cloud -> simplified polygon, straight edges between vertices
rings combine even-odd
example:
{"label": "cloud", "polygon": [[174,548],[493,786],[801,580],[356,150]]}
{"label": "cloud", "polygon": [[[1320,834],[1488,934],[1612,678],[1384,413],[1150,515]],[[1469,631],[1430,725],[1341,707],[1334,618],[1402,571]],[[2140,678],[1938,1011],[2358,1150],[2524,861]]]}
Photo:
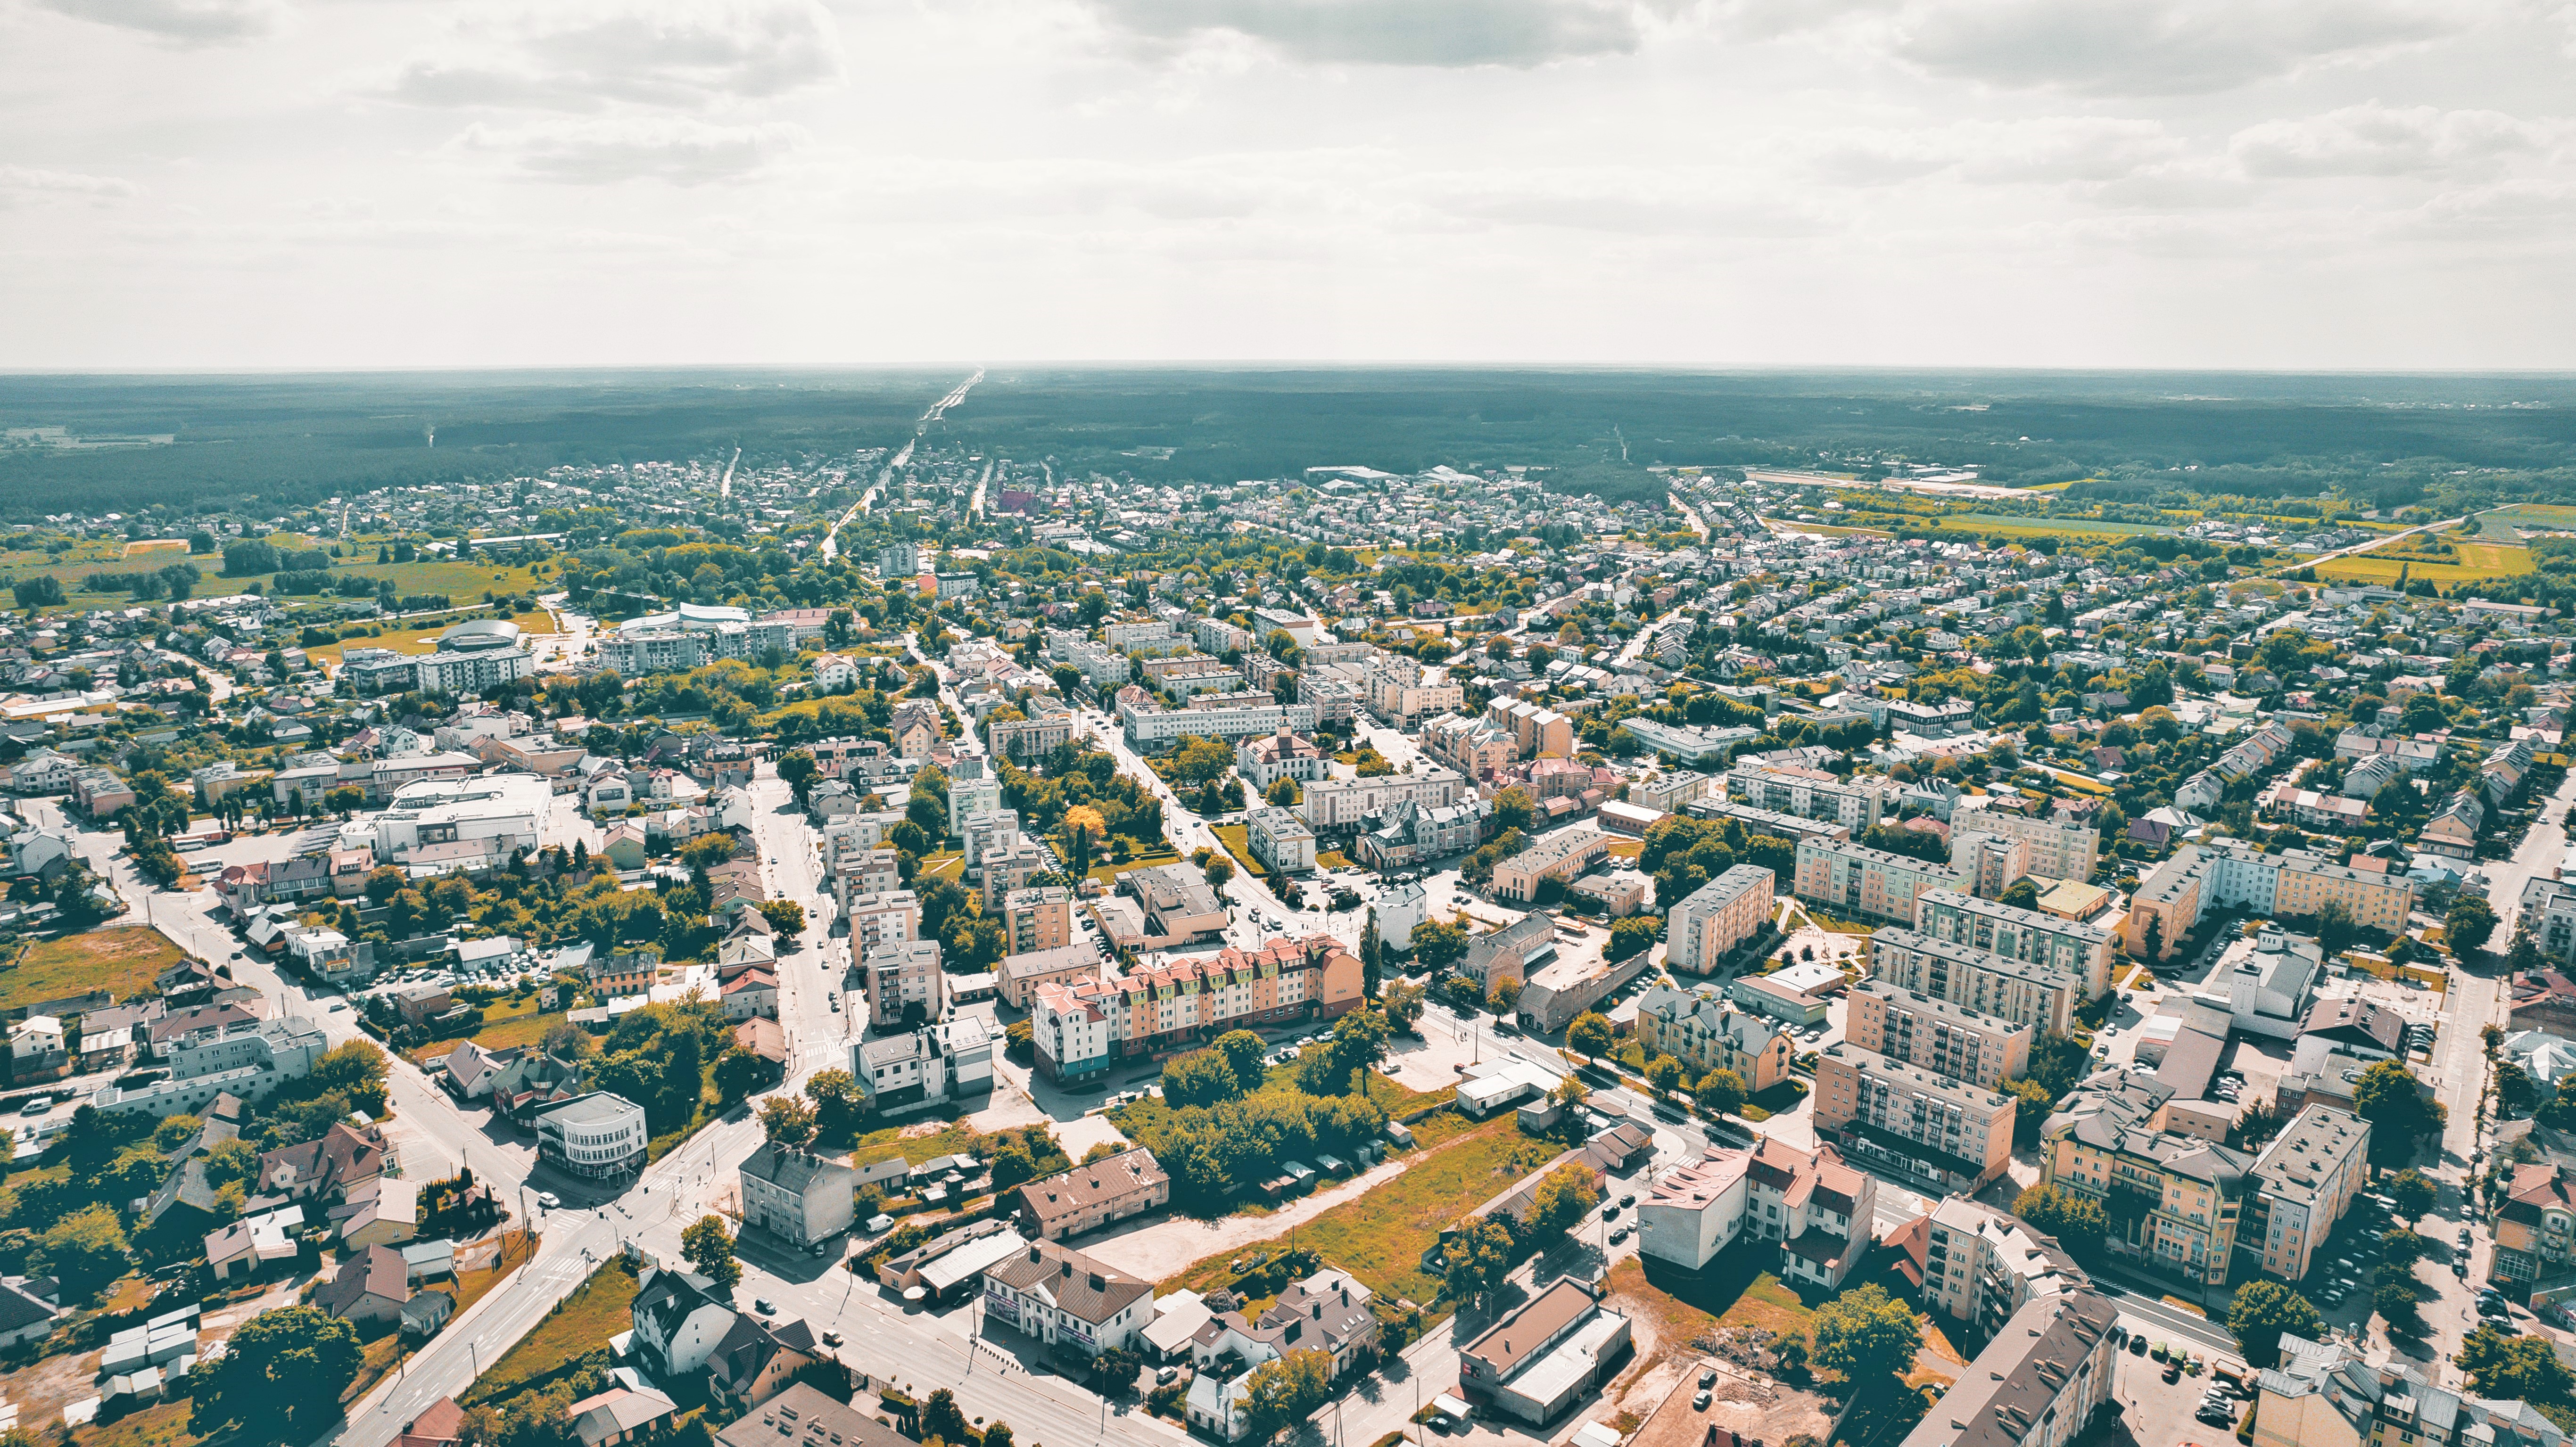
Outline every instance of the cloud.
{"label": "cloud", "polygon": [[2040,184],[2118,180],[2176,156],[2182,144],[2155,121],[2073,116],[2002,122],[1967,121],[1915,129],[1878,128],[1824,133],[1807,143],[1813,165],[1829,180],[1854,185],[1882,185],[1944,174],[1978,184]]}
{"label": "cloud", "polygon": [[617,0],[613,3],[568,4],[468,22],[455,56],[413,61],[386,88],[392,98],[416,105],[584,110],[615,102],[693,109],[770,98],[843,79],[843,58],[834,21],[815,0]]}
{"label": "cloud", "polygon": [[1657,13],[1674,7],[1627,0],[1097,0],[1096,11],[1115,29],[1168,47],[1241,35],[1304,63],[1447,67],[1529,67],[1565,60],[1636,51]]}
{"label": "cloud", "polygon": [[2046,0],[1920,0],[1893,14],[1884,39],[1892,54],[1933,74],[2010,88],[2051,88],[2096,95],[2184,95],[2217,92],[2301,71],[2319,63],[2356,60],[2460,33],[2477,21],[2482,5],[2434,0],[2131,0],[2102,4]]}
{"label": "cloud", "polygon": [[2540,151],[2564,124],[2537,124],[2489,110],[2443,110],[2429,105],[2397,108],[2374,101],[2310,117],[2267,122],[2238,131],[2229,142],[2230,155],[2248,175],[2283,178],[2337,176],[2422,176],[2486,170],[2512,156]]}
{"label": "cloud", "polygon": [[454,153],[498,158],[524,179],[599,186],[642,179],[689,186],[745,179],[809,142],[802,127],[780,122],[722,126],[684,117],[626,117],[556,121],[521,127],[471,126],[450,145]]}
{"label": "cloud", "polygon": [[244,40],[267,33],[275,24],[278,8],[275,0],[37,0],[45,7],[66,15],[116,27],[139,31],[179,44],[200,45]]}
{"label": "cloud", "polygon": [[119,178],[0,165],[0,208],[49,200],[86,200],[99,204],[135,195],[133,184]]}

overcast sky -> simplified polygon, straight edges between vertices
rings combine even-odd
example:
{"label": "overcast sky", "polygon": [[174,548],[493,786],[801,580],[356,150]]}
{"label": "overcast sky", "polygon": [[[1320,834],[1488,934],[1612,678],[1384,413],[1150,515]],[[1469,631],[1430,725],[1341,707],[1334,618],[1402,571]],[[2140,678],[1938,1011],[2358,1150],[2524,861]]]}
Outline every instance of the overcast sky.
{"label": "overcast sky", "polygon": [[1172,359],[2432,369],[2576,367],[2576,7],[2545,0],[667,0],[0,0],[0,368],[36,369]]}

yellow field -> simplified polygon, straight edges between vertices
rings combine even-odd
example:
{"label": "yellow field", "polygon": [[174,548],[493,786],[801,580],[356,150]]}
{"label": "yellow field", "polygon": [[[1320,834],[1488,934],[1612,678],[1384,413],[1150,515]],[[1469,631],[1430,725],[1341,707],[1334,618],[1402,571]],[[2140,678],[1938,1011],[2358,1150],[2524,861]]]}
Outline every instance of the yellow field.
{"label": "yellow field", "polygon": [[2528,574],[2536,570],[2527,547],[2487,542],[2456,542],[2457,563],[2416,562],[2364,553],[2317,565],[2317,576],[2328,581],[2393,584],[2402,574],[2411,580],[2419,578],[2438,583],[2470,582]]}
{"label": "yellow field", "polygon": [[[403,631],[389,631],[381,636],[352,638],[337,644],[307,649],[307,658],[316,663],[338,664],[346,647],[379,647],[403,654],[425,654],[435,650],[437,639],[455,620],[443,621],[430,620],[426,629],[411,631],[423,620],[410,620]],[[514,620],[526,635],[551,634],[556,631],[552,615],[541,610],[517,614]]]}

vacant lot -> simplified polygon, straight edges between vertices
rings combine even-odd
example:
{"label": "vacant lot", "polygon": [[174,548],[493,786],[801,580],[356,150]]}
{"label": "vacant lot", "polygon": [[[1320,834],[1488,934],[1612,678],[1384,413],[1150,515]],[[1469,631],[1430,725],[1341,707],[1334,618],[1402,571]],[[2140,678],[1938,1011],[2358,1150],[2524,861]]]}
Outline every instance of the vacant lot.
{"label": "vacant lot", "polygon": [[1266,878],[1269,872],[1255,857],[1248,845],[1248,826],[1238,825],[1211,825],[1211,831],[1224,846],[1239,868],[1256,878]]}
{"label": "vacant lot", "polygon": [[157,975],[187,957],[182,949],[155,928],[137,925],[110,925],[54,940],[34,942],[12,965],[0,970],[0,1009],[67,997],[100,988],[120,998],[152,983]]}
{"label": "vacant lot", "polygon": [[2040,518],[1968,513],[1943,515],[1939,521],[1944,530],[1970,530],[1996,533],[2009,536],[2034,536],[2085,533],[2112,535],[2169,535],[2177,530],[2171,526],[2087,519]]}
{"label": "vacant lot", "polygon": [[[496,1051],[538,1045],[553,1026],[567,1021],[565,1011],[539,1012],[535,997],[524,1000],[501,1000],[485,1007],[485,1024],[468,1039],[486,1049]],[[434,1060],[442,1060],[453,1051],[459,1039],[446,1039],[423,1046],[412,1052],[414,1062],[425,1065]]]}
{"label": "vacant lot", "polygon": [[592,1351],[606,1351],[609,1338],[632,1327],[631,1303],[639,1291],[639,1280],[622,1255],[612,1256],[590,1278],[473,1384],[462,1399],[465,1404],[504,1400],[520,1391],[545,1385],[552,1376]]}

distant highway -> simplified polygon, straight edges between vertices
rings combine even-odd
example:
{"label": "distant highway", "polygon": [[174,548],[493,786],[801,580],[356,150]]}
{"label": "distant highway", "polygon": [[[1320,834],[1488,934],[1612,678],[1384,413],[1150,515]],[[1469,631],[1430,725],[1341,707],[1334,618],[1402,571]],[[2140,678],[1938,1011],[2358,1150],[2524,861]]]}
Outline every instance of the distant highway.
{"label": "distant highway", "polygon": [[[985,370],[979,367],[976,372],[931,406],[916,423],[915,432],[881,470],[876,480],[856,503],[834,522],[820,547],[820,556],[827,562],[838,556],[837,535],[840,529],[860,514],[870,511],[875,500],[890,483],[896,470],[908,465],[919,437],[950,408],[962,403],[970,389],[984,378]],[[979,484],[976,507],[980,512],[982,489]]]}

